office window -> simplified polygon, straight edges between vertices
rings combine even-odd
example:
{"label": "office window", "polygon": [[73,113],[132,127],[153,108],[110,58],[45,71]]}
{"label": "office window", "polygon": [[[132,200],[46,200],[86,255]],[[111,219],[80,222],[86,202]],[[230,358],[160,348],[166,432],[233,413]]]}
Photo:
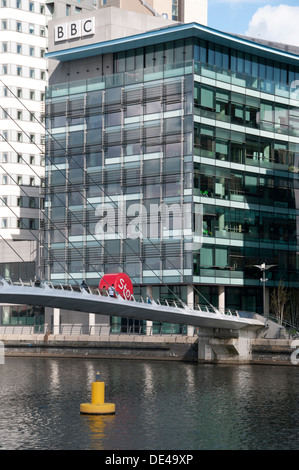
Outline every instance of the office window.
{"label": "office window", "polygon": [[17,9],[21,9],[22,5],[21,0],[16,0],[16,7]]}
{"label": "office window", "polygon": [[8,46],[6,42],[3,42],[2,45],[2,52],[7,52],[8,50]]}
{"label": "office window", "polygon": [[29,2],[29,10],[30,12],[34,12],[34,2]]}
{"label": "office window", "polygon": [[17,135],[17,140],[18,142],[22,142],[23,141],[23,137],[22,132],[18,132]]}
{"label": "office window", "polygon": [[19,110],[17,112],[17,119],[20,120],[22,119],[22,112],[23,111]]}
{"label": "office window", "polygon": [[29,34],[34,34],[34,25],[33,24],[29,24]]}
{"label": "office window", "polygon": [[45,28],[46,27],[42,26],[40,28],[40,36],[45,37]]}
{"label": "office window", "polygon": [[3,19],[1,24],[2,28],[2,30],[6,30],[7,28],[7,20],[5,19]]}
{"label": "office window", "polygon": [[5,63],[3,66],[2,64],[2,75],[6,75],[8,72],[8,67]]}
{"label": "office window", "polygon": [[29,54],[30,56],[34,56],[35,54],[35,49],[32,45],[29,50]]}
{"label": "office window", "polygon": [[23,89],[19,88],[17,90],[17,96],[18,98],[22,98],[22,90]]}
{"label": "office window", "polygon": [[16,29],[18,32],[22,32],[22,23],[21,22],[17,22],[16,25]]}
{"label": "office window", "polygon": [[31,78],[35,78],[35,70],[34,69],[30,69],[29,73],[30,77]]}
{"label": "office window", "polygon": [[21,44],[17,44],[17,53],[20,54],[22,53],[22,45]]}
{"label": "office window", "polygon": [[21,66],[17,66],[17,74],[18,76],[22,76],[22,67]]}
{"label": "office window", "polygon": [[30,90],[30,100],[34,100],[35,98],[35,92],[32,90]]}

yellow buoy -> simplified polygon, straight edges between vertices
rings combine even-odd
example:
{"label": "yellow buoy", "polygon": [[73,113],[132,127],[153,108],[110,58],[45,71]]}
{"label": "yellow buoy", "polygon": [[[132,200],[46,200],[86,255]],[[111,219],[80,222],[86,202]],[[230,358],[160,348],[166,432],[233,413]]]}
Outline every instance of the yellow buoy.
{"label": "yellow buoy", "polygon": [[92,382],[91,393],[91,403],[84,403],[80,405],[80,413],[85,414],[115,414],[115,404],[111,403],[105,403],[105,383],[100,381],[100,376],[99,371],[96,375],[96,382]]}

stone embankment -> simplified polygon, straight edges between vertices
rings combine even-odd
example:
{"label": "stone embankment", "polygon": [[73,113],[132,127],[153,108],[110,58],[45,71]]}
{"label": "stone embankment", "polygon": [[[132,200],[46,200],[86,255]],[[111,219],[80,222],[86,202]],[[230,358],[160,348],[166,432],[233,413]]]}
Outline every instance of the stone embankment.
{"label": "stone embankment", "polygon": [[[157,360],[171,360],[191,362],[198,362],[198,340],[197,336],[154,335],[150,336],[132,335],[112,335],[104,337],[85,335],[76,336],[48,335],[0,335],[0,340],[4,346],[5,357],[21,356],[99,358],[117,358]],[[299,342],[292,339],[272,339],[259,338],[250,340],[251,344],[250,359],[246,362],[250,364],[285,365],[298,365],[293,361],[299,359]],[[210,360],[200,362],[216,364],[227,363],[236,364],[241,362],[236,358],[231,357],[229,361],[223,359],[215,353]],[[298,347],[298,357],[296,352]]]}

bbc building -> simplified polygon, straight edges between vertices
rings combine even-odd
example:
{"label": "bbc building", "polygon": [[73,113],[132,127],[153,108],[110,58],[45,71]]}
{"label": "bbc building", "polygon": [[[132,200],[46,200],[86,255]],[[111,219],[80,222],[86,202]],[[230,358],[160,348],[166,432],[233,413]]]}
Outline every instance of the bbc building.
{"label": "bbc building", "polygon": [[134,294],[168,300],[179,298],[191,306],[210,303],[220,309],[232,309],[263,313],[263,294],[260,265],[271,265],[266,274],[266,310],[269,310],[271,292],[282,280],[285,287],[296,289],[298,282],[298,210],[297,205],[299,185],[299,62],[298,49],[231,35],[194,23],[183,24],[163,17],[153,17],[111,7],[77,15],[74,22],[71,18],[53,20],[49,25],[49,84],[46,100],[46,116],[45,255],[44,262],[45,276],[54,283],[71,284],[85,280],[89,286],[97,286],[105,273],[126,272],[134,282]]}

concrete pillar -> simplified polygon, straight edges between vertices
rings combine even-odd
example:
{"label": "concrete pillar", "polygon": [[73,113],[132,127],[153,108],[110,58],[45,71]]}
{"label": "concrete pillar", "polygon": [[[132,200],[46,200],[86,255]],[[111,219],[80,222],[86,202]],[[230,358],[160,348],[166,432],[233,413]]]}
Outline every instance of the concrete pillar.
{"label": "concrete pillar", "polygon": [[95,314],[91,313],[89,313],[89,318],[88,316],[89,324],[89,333],[90,335],[95,334]]}
{"label": "concrete pillar", "polygon": [[56,335],[60,334],[60,309],[58,308],[54,308],[53,311],[53,334]]}
{"label": "concrete pillar", "polygon": [[[153,333],[153,321],[146,320],[146,335],[152,335]],[[152,286],[148,285],[147,287],[146,285],[146,292],[148,297],[151,298],[153,297],[153,290]]]}
{"label": "concrete pillar", "polygon": [[[188,285],[187,288],[187,304],[188,308],[193,309],[194,309],[194,290],[193,285]],[[188,325],[187,328],[187,335],[190,336],[194,336],[194,327]]]}
{"label": "concrete pillar", "polygon": [[223,286],[219,286],[218,289],[218,308],[221,313],[224,313],[225,309],[225,287]]}

